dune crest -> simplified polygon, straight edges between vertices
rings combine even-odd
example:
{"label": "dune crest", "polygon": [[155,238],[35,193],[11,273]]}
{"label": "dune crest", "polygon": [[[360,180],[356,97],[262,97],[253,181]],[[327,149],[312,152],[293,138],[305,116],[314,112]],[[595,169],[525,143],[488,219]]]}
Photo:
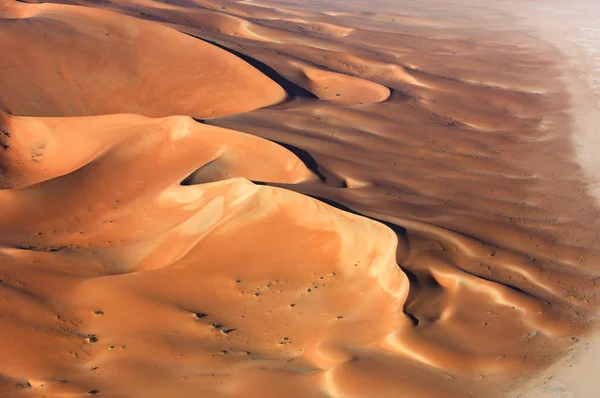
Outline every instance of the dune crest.
{"label": "dune crest", "polygon": [[[15,365],[2,370],[6,377],[17,381],[23,374],[45,391],[59,393],[61,389],[50,381],[66,377],[90,388],[99,383],[91,380],[88,367],[117,368],[136,357],[142,347],[160,345],[160,334],[132,340],[123,336],[123,316],[130,320],[132,336],[142,333],[144,318],[135,314],[138,305],[153,313],[152,321],[178,328],[204,346],[199,353],[219,353],[251,359],[256,370],[275,358],[304,361],[324,370],[350,359],[332,360],[325,352],[332,343],[342,353],[344,347],[332,342],[343,329],[346,347],[364,340],[361,325],[372,311],[387,309],[389,322],[371,330],[369,338],[383,340],[390,331],[408,322],[400,312],[408,293],[408,280],[395,262],[397,237],[390,229],[372,220],[346,213],[295,192],[272,187],[254,185],[246,179],[225,174],[244,174],[263,181],[290,183],[314,180],[313,174],[288,151],[266,140],[216,127],[201,125],[189,118],[148,119],[134,114],[75,118],[11,118],[11,135],[42,132],[55,140],[38,162],[63,166],[49,174],[44,168],[42,176],[29,169],[32,180],[24,187],[0,191],[0,206],[14,210],[0,216],[2,256],[13,268],[34,259],[30,269],[45,274],[62,262],[81,264],[73,269],[61,267],[60,281],[41,294],[40,300],[53,304],[46,310],[57,314],[52,328],[58,328],[66,313],[84,315],[86,321],[66,333],[81,337],[70,340],[68,350],[88,352],[84,362],[48,360],[41,369],[23,369]],[[201,170],[227,156],[229,161],[215,165],[215,182],[181,186],[178,182],[192,170]],[[186,388],[223,395],[222,387],[198,380]],[[57,165],[53,146],[81,155]],[[218,360],[210,366],[198,357],[203,370],[221,373],[229,366]],[[127,393],[117,385],[101,383],[104,394],[122,395]],[[9,364],[20,355],[20,349],[2,347]],[[129,349],[114,360],[106,357],[103,350],[122,349]],[[101,327],[95,320],[93,308],[102,308]],[[199,293],[195,278],[200,272],[205,285]],[[267,320],[271,324],[266,330],[252,326]],[[90,335],[99,340],[90,352]],[[209,299],[215,294],[224,295],[223,302]],[[25,313],[23,318],[32,323],[34,313]],[[270,167],[260,169],[262,155]],[[300,316],[309,310],[310,320]],[[78,136],[86,129],[85,140]],[[243,385],[243,377],[233,384]],[[21,216],[29,213],[26,224]]]}
{"label": "dune crest", "polygon": [[[277,144],[244,133],[198,123],[189,117],[178,116],[156,119],[130,114],[71,118],[36,118],[5,115],[2,129],[6,134],[4,143],[9,149],[3,158],[4,175],[3,186],[14,188],[30,185],[73,172],[100,157],[105,156],[116,146],[126,141],[133,144],[138,141],[149,141],[154,135],[157,140],[194,142],[195,144],[204,143],[190,155],[200,162],[198,168],[192,167],[178,177],[186,184],[207,182],[236,177],[244,177],[261,182],[296,183],[316,178],[297,157]],[[68,157],[61,155],[66,151],[73,154]],[[278,165],[273,167],[268,161]]]}
{"label": "dune crest", "polygon": [[[287,97],[283,89],[243,61],[212,45],[163,26],[111,12],[69,5],[49,4],[20,4],[9,8],[13,17],[0,20],[0,42],[7,55],[0,60],[0,106],[8,113],[25,116],[79,116],[124,113],[135,113],[153,117],[184,114],[199,118],[207,118],[242,112],[280,102]],[[43,52],[26,51],[35,45],[44,48]]]}

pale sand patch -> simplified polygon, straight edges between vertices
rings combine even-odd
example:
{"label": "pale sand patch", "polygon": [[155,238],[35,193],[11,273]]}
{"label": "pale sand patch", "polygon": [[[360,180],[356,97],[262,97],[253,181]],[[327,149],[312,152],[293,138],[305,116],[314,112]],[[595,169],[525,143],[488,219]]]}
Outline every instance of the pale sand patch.
{"label": "pale sand patch", "polygon": [[571,95],[574,133],[572,137],[576,153],[577,159],[590,181],[589,192],[600,202],[600,131],[598,127],[600,123],[600,50],[597,44],[600,37],[600,29],[597,25],[600,18],[600,4],[595,1],[581,1],[566,3],[554,1],[532,4],[524,3],[504,4],[504,9],[519,16],[523,25],[534,29],[540,33],[541,37],[550,43],[566,56],[564,64],[564,80]]}
{"label": "pale sand patch", "polygon": [[[573,144],[576,151],[576,159],[582,168],[589,182],[588,191],[600,205],[600,115],[600,79],[600,52],[595,48],[591,47],[589,37],[583,37],[582,33],[589,36],[590,29],[594,29],[594,20],[598,21],[600,17],[600,7],[593,7],[593,2],[580,1],[576,3],[547,2],[543,4],[506,5],[505,9],[510,12],[517,11],[522,20],[523,25],[534,28],[541,36],[565,55],[564,70],[564,80],[571,96],[572,106],[570,110],[573,120]],[[597,376],[600,365],[600,335],[595,335],[579,345],[572,353],[535,380],[531,384],[525,391],[519,391],[510,396],[522,398],[597,398],[600,394],[600,381]],[[600,38],[600,28],[595,34]]]}
{"label": "pale sand patch", "polygon": [[557,364],[547,372],[536,380],[524,391],[520,391],[510,396],[521,398],[597,398],[600,392],[600,382],[597,377],[598,370],[600,367],[600,337],[596,335],[588,341],[583,343],[569,356],[562,362]]}

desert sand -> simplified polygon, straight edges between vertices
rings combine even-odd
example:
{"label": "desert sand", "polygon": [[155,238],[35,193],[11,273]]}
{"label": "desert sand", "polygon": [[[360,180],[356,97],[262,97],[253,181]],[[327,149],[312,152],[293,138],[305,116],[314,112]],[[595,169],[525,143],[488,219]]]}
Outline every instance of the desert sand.
{"label": "desert sand", "polygon": [[518,394],[576,350],[597,330],[600,223],[589,170],[580,166],[573,137],[576,102],[566,79],[564,53],[515,22],[509,12],[475,3],[354,1],[324,3],[315,1],[139,0],[28,2],[0,0],[0,210],[0,397],[76,397],[94,395],[113,397],[491,397]]}
{"label": "desert sand", "polygon": [[[597,40],[600,36],[600,29],[596,26],[600,16],[600,9],[594,1],[582,0],[572,3],[565,3],[551,0],[542,4],[510,2],[499,4],[503,10],[516,17],[516,21],[523,27],[534,30],[535,34],[557,49],[561,53],[557,57],[562,63],[563,80],[570,95],[571,135],[576,158],[586,176],[588,183],[587,190],[600,204],[600,160],[598,149],[600,145],[600,138],[597,127],[600,121],[600,54],[597,50]],[[515,390],[511,396],[522,398],[596,398],[600,393],[600,384],[595,380],[597,371],[600,365],[600,335],[597,331],[587,336],[562,359],[542,373],[531,382]]]}

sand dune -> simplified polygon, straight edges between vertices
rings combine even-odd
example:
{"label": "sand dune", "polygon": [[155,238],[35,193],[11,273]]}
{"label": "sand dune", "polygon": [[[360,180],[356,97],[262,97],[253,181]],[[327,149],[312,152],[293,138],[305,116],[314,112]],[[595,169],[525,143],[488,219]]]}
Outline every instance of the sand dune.
{"label": "sand dune", "polygon": [[[396,236],[390,229],[374,221],[337,210],[308,197],[282,189],[254,185],[245,178],[234,176],[242,170],[248,178],[291,183],[312,179],[312,174],[292,155],[269,141],[211,126],[201,125],[188,118],[150,119],[134,115],[48,119],[17,118],[13,127],[19,131],[44,126],[62,149],[77,152],[70,137],[89,125],[84,143],[95,143],[98,148],[88,148],[85,159],[71,159],[60,172],[67,173],[23,188],[0,191],[0,206],[15,210],[0,217],[5,263],[37,262],[47,272],[61,262],[76,263],[87,257],[86,264],[70,271],[62,269],[68,285],[58,282],[36,296],[41,300],[30,304],[37,310],[23,314],[25,324],[35,321],[36,312],[56,313],[56,319],[46,327],[61,328],[63,309],[84,315],[90,324],[59,332],[75,335],[67,349],[77,352],[87,352],[86,359],[58,365],[55,360],[43,361],[41,368],[10,365],[3,375],[16,382],[25,374],[40,388],[50,385],[48,392],[59,394],[62,386],[52,386],[52,381],[66,377],[84,390],[101,382],[90,379],[89,365],[107,369],[106,377],[142,353],[144,346],[163,345],[162,330],[156,336],[131,340],[133,336],[143,333],[145,316],[134,310],[139,305],[154,314],[149,320],[167,325],[203,345],[202,351],[253,359],[255,369],[267,364],[271,357],[302,356],[317,369],[327,369],[349,359],[331,357],[325,351],[342,329],[347,345],[384,338],[388,332],[407,322],[399,312],[408,292],[408,281],[395,262]],[[215,182],[183,187],[178,183],[192,170],[214,165],[215,159],[230,158],[215,166],[215,174],[224,173]],[[387,307],[389,322],[371,330],[367,341],[361,330],[367,314],[382,310]],[[199,379],[182,390],[221,394],[225,391]],[[206,371],[221,373],[228,367],[218,358],[210,368],[200,356],[186,366],[200,366]],[[20,349],[3,347],[7,363],[19,362]],[[128,393],[117,383],[110,387],[103,382],[102,392],[116,396]],[[112,359],[104,353],[113,346],[121,349],[133,345],[125,354]],[[95,308],[102,308],[102,322],[93,322]],[[254,325],[269,322],[274,329],[254,329]],[[233,381],[234,390],[245,388],[243,379]],[[97,336],[93,351],[85,336]],[[122,329],[123,319],[140,319]],[[54,156],[50,153],[39,162],[52,163]],[[234,239],[241,239],[239,243],[223,251]],[[216,294],[223,297],[218,302],[210,299]],[[111,137],[110,146],[101,141]],[[106,297],[105,288],[115,292]],[[251,158],[256,163],[243,166]],[[123,300],[133,302],[123,308]],[[163,319],[156,317],[167,309]],[[191,182],[197,183],[198,171]]]}
{"label": "sand dune", "polygon": [[0,331],[0,395],[66,397],[98,394],[110,397],[503,397],[558,360],[593,330],[599,302],[594,292],[598,279],[598,213],[586,191],[587,184],[571,157],[569,99],[560,77],[560,57],[525,31],[506,31],[507,17],[481,8],[442,2],[433,8],[414,3],[352,1],[328,6],[304,1],[122,0],[31,4],[7,0],[0,5],[0,107]]}
{"label": "sand dune", "polygon": [[[199,118],[208,118],[246,111],[285,100],[285,92],[243,61],[215,47],[171,29],[155,24],[109,12],[80,7],[51,4],[26,4],[9,2],[5,7],[8,18],[3,19],[0,26],[0,43],[8,56],[4,56],[0,62],[0,104],[5,111],[15,115],[32,116],[76,116],[118,113],[136,113],[148,116],[166,116],[176,114],[185,114]],[[44,48],[42,53],[27,50],[36,47]]]}
{"label": "sand dune", "polygon": [[351,76],[335,73],[305,65],[300,65],[294,62],[293,66],[302,72],[307,81],[299,84],[306,88],[314,94],[320,99],[336,102],[345,105],[351,105],[368,103],[381,102],[389,98],[391,92],[386,87],[370,81],[361,79]]}
{"label": "sand dune", "polygon": [[[177,116],[160,119],[151,119],[137,115],[116,115],[103,117],[55,118],[39,118],[6,116],[2,129],[8,134],[5,143],[10,149],[4,158],[5,163],[4,186],[16,188],[34,184],[73,172],[101,157],[107,156],[115,145],[125,145],[124,141],[132,143],[129,150],[133,151],[138,141],[160,142],[187,138],[193,143],[191,155],[200,166],[188,169],[190,175],[185,179],[186,183],[207,182],[236,177],[242,177],[261,182],[297,183],[316,177],[291,153],[277,144],[243,133],[197,123],[189,117]],[[73,155],[64,157],[65,151]],[[179,181],[186,175],[179,175]]]}

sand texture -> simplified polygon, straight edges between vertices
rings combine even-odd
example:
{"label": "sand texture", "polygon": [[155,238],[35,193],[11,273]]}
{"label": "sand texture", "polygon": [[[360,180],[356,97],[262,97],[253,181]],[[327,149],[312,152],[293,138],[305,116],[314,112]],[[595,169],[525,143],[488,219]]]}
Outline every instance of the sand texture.
{"label": "sand texture", "polygon": [[0,397],[279,397],[367,398],[507,396],[561,359],[597,328],[600,224],[587,178],[573,159],[571,101],[563,77],[560,53],[521,28],[507,28],[508,14],[472,4],[349,1],[331,3],[296,1],[130,0],[31,2],[0,0],[0,255]]}

